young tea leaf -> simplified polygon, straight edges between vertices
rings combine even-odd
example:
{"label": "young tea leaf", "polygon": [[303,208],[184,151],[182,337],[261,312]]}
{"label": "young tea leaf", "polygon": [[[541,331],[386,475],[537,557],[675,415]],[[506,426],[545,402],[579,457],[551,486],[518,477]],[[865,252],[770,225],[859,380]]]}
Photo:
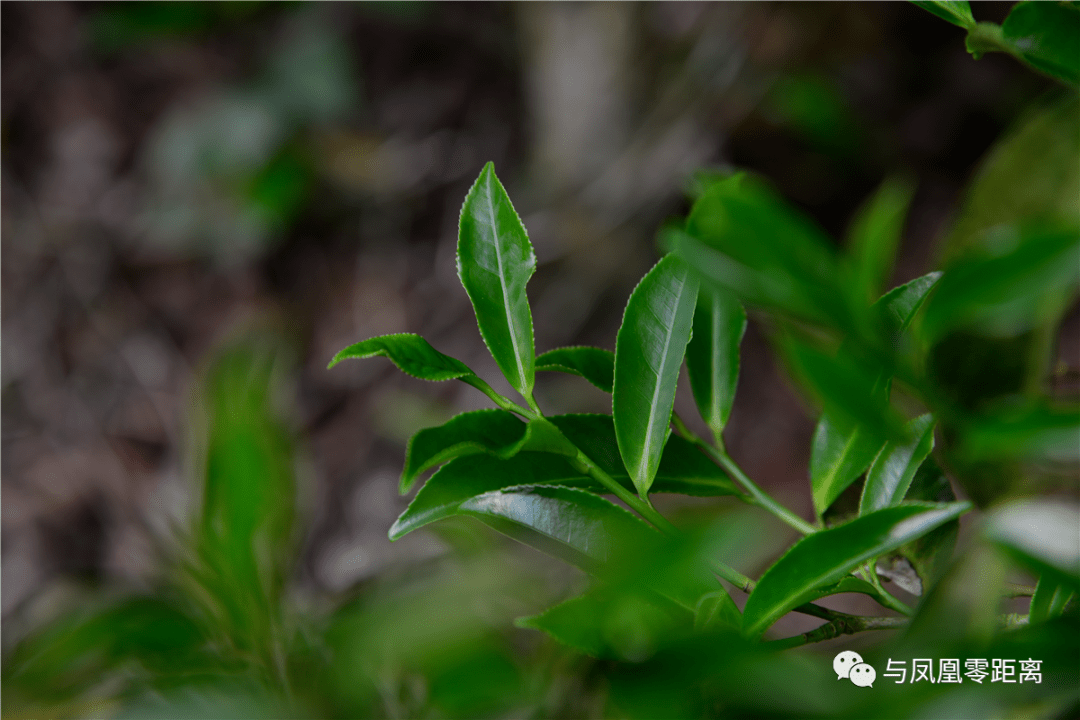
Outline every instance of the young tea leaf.
{"label": "young tea leaf", "polygon": [[508,196],[489,161],[467,195],[461,210],[457,259],[459,277],[473,305],[480,332],[490,352],[509,383],[527,399],[531,399],[534,379],[534,344],[531,312],[526,295],[526,285],[535,270],[536,260],[525,229]]}
{"label": "young tea leaf", "polygon": [[464,363],[438,352],[423,338],[416,334],[401,333],[371,338],[348,347],[339,352],[330,363],[328,367],[332,367],[344,359],[356,358],[360,359],[378,356],[387,357],[402,371],[416,378],[432,381],[443,381],[453,379],[475,377],[474,373]]}
{"label": "young tea leaf", "polygon": [[868,471],[860,503],[859,514],[864,515],[888,507],[898,505],[903,501],[919,467],[934,448],[934,415],[927,413],[909,422],[907,428],[911,439],[903,442],[890,441],[882,448]]}
{"label": "young tea leaf", "polygon": [[827,414],[822,414],[813,437],[811,453],[810,469],[813,503],[819,519],[845,489],[868,468],[882,446],[883,440],[867,433],[856,424],[841,423],[831,420]]}
{"label": "young tea leaf", "polygon": [[526,433],[526,424],[506,410],[490,409],[459,414],[441,426],[420,430],[410,439],[406,449],[405,463],[400,480],[400,493],[407,493],[421,474],[426,470],[463,455],[479,453],[485,453],[508,458],[514,453],[510,451],[520,443]]}
{"label": "young tea leaf", "polygon": [[730,414],[736,390],[739,368],[739,349],[747,324],[745,312],[736,298],[725,291],[702,288],[693,323],[693,334],[686,350],[686,363],[691,387],[698,409],[715,438],[719,438]]}
{"label": "young tea leaf", "polygon": [[892,289],[875,302],[874,307],[886,321],[887,328],[897,334],[905,331],[931,291],[937,284],[943,273],[935,271]]}
{"label": "young tea leaf", "polygon": [[855,284],[857,301],[867,302],[879,294],[892,269],[896,251],[901,238],[908,207],[914,191],[912,184],[899,178],[891,178],[885,182],[858,213],[849,232],[848,245],[855,264]]}
{"label": "young tea leaf", "polygon": [[608,393],[612,392],[614,377],[614,353],[605,349],[583,346],[575,346],[555,349],[539,355],[535,362],[535,369],[539,371],[556,371],[579,375],[598,388]]}
{"label": "young tea leaf", "polygon": [[1080,51],[1077,40],[1080,36],[1080,7],[1068,2],[1020,2],[1015,5],[1002,25],[1002,37],[1022,54],[1023,59],[1036,68],[1075,87],[1080,83]]}
{"label": "young tea leaf", "polygon": [[813,598],[818,589],[840,581],[852,570],[865,561],[888,552],[959,516],[971,507],[969,502],[940,505],[927,503],[912,504],[889,508],[861,517],[846,524],[819,532],[801,539],[763,575],[748,599],[743,611],[743,630],[751,637],[759,636],[778,619],[791,610]]}
{"label": "young tea leaf", "polygon": [[962,28],[968,29],[976,25],[973,17],[969,2],[965,0],[911,0],[914,4],[949,22]]}
{"label": "young tea leaf", "polygon": [[647,496],[657,471],[664,445],[670,432],[670,421],[679,372],[691,333],[698,288],[697,280],[679,258],[669,255],[662,259],[649,271],[631,294],[616,341],[615,374],[613,388],[613,416],[619,451],[640,496]]}

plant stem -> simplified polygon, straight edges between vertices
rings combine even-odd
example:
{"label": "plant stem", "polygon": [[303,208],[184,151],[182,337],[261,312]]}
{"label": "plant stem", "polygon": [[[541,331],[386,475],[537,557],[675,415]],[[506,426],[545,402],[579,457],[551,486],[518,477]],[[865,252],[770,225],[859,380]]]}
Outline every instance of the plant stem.
{"label": "plant stem", "polygon": [[829,622],[811,631],[801,635],[765,643],[768,647],[776,649],[787,649],[807,644],[819,642],[835,638],[845,634],[853,634],[864,631],[871,630],[897,629],[905,626],[907,622],[906,618],[888,617],[855,616],[841,613],[833,613],[837,616]]}
{"label": "plant stem", "polygon": [[865,565],[864,578],[868,580],[878,593],[876,600],[880,604],[906,616],[911,616],[913,613],[912,609],[884,589],[873,565],[873,560]]}
{"label": "plant stem", "polygon": [[772,498],[755,484],[723,449],[717,449],[692,432],[677,414],[673,414],[672,421],[679,433],[702,449],[734,479],[743,487],[757,505],[770,512],[778,518],[802,534],[807,535],[815,533],[818,529],[792,512]]}
{"label": "plant stem", "polygon": [[628,490],[604,471],[590,458],[578,448],[578,454],[574,459],[581,470],[599,482],[640,515],[669,536],[677,536],[679,532],[677,528],[659,513],[653,506]]}
{"label": "plant stem", "polygon": [[524,408],[497,392],[488,384],[477,376],[460,378],[463,381],[481,391],[493,401],[500,408],[520,415],[529,420],[533,420],[542,416],[535,402],[532,398],[528,398],[533,409],[531,410]]}

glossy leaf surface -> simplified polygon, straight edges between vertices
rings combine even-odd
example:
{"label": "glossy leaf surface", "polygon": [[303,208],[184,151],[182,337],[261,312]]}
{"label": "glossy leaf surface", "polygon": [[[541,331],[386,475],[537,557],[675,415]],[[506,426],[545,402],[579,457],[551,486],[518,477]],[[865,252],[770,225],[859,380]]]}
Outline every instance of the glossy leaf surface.
{"label": "glossy leaf surface", "polygon": [[857,425],[832,421],[827,414],[822,414],[812,440],[810,471],[813,502],[816,514],[820,517],[848,486],[867,469],[882,446],[884,440],[868,434]]}
{"label": "glossy leaf surface", "polygon": [[342,360],[354,358],[359,359],[380,356],[388,358],[402,371],[416,378],[432,381],[442,381],[460,378],[475,377],[474,373],[462,362],[437,351],[423,338],[415,334],[403,333],[375,337],[347,347],[335,356],[328,367],[332,367]]}
{"label": "glossy leaf surface", "polygon": [[678,377],[690,335],[698,288],[697,280],[679,258],[669,255],[659,261],[644,277],[630,296],[617,337],[613,394],[613,418],[620,453],[640,496],[647,495],[658,469],[664,445],[670,432],[670,421]]}
{"label": "glossy leaf surface", "polygon": [[1077,38],[1080,38],[1080,9],[1073,4],[1065,2],[1029,2],[1016,3],[1002,25],[1002,34],[1005,40],[1018,50],[1024,59],[1033,66],[1046,73],[1075,86],[1080,84],[1080,51]]}
{"label": "glossy leaf surface", "polygon": [[848,245],[855,264],[855,284],[858,300],[867,302],[879,295],[892,270],[897,248],[902,235],[908,207],[915,188],[911,183],[898,178],[891,178],[885,182],[858,212],[849,231]]}
{"label": "glossy leaf surface", "polygon": [[899,504],[903,501],[919,467],[934,447],[934,417],[928,413],[909,422],[907,428],[910,440],[898,442],[890,441],[882,448],[868,471],[861,498],[859,511],[861,515]]}
{"label": "glossy leaf surface", "polygon": [[1080,524],[1080,508],[1074,503],[1049,499],[1033,499],[1016,501],[994,511],[987,520],[984,532],[989,539],[1005,547],[1027,564],[1036,569],[1048,569],[1060,574],[1063,582],[1067,582],[1074,587],[1080,586],[1080,533],[1076,532]]}
{"label": "glossy leaf surface", "polygon": [[531,397],[534,377],[534,344],[531,312],[526,295],[526,285],[535,270],[536,260],[525,229],[502,185],[494,173],[493,164],[488,162],[466,197],[461,212],[457,253],[457,264],[459,277],[473,305],[480,332],[490,352],[509,383],[526,398]]}
{"label": "glossy leaf surface", "polygon": [[[622,544],[645,544],[647,536],[658,534],[628,511],[601,497],[580,489],[548,485],[531,485],[514,487],[484,493],[468,499],[460,505],[458,513],[478,518],[495,529],[544,551],[589,567],[590,561],[603,562]],[[523,536],[518,530],[527,531]]]}
{"label": "glossy leaf surface", "polygon": [[953,24],[966,29],[975,25],[969,2],[965,0],[911,0],[914,4]]}
{"label": "glossy leaf surface", "polygon": [[720,437],[731,411],[736,391],[739,368],[740,346],[747,324],[746,314],[738,300],[728,292],[702,288],[693,323],[693,334],[686,348],[686,361],[689,379],[697,407],[715,437]]}
{"label": "glossy leaf surface", "polygon": [[611,393],[613,388],[615,355],[611,351],[599,348],[584,346],[556,348],[540,355],[536,359],[536,370],[564,372],[579,375],[604,392]]}
{"label": "glossy leaf surface", "polygon": [[748,599],[743,612],[743,629],[749,636],[758,636],[783,615],[814,596],[818,589],[840,581],[862,562],[890,551],[957,517],[971,507],[969,503],[956,503],[944,505],[922,503],[889,508],[861,517],[846,524],[819,532],[801,539],[763,575]]}

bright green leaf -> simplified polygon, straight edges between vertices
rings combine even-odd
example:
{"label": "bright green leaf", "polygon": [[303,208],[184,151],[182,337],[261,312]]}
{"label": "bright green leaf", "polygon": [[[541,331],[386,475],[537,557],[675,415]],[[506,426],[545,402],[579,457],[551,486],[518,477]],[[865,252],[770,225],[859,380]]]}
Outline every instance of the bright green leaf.
{"label": "bright green leaf", "polygon": [[737,299],[725,291],[702,288],[693,323],[693,334],[686,350],[686,363],[692,391],[699,411],[716,438],[720,438],[731,411],[735,395],[739,369],[739,347],[746,328],[746,314]]}
{"label": "bright green leaf", "polygon": [[907,428],[910,440],[898,442],[890,441],[882,448],[868,471],[860,503],[859,514],[864,515],[888,507],[897,505],[903,501],[919,467],[933,449],[935,423],[932,414],[927,413],[909,422]]}
{"label": "bright green leaf", "polygon": [[857,425],[832,421],[827,414],[822,414],[812,440],[810,471],[813,502],[816,513],[820,518],[846,488],[867,469],[882,446],[883,440],[868,434]]}
{"label": "bright green leaf", "polygon": [[748,599],[743,612],[743,629],[749,636],[758,636],[787,612],[813,598],[818,589],[840,581],[852,570],[871,558],[884,554],[928,532],[967,511],[971,506],[967,502],[942,505],[926,503],[912,504],[889,508],[861,517],[846,524],[819,532],[801,539],[763,575]]}
{"label": "bright green leaf", "polygon": [[432,381],[442,381],[461,378],[465,379],[476,376],[464,363],[438,352],[423,338],[416,334],[401,333],[371,338],[343,349],[333,359],[328,367],[332,367],[342,360],[353,358],[361,359],[378,356],[387,357],[402,371],[416,378]]}
{"label": "bright green leaf", "polygon": [[697,281],[683,262],[674,256],[666,256],[647,273],[630,296],[616,340],[615,375],[613,389],[613,414],[618,448],[639,495],[647,496],[658,468],[664,445],[670,432],[670,421],[678,377],[691,331],[698,289]]}
{"label": "bright green leaf", "polygon": [[459,414],[441,426],[420,430],[409,440],[400,485],[401,494],[407,493],[421,473],[430,468],[447,462],[455,457],[482,452],[505,458],[510,457],[520,451],[527,427],[516,415],[504,410],[490,409]]}
{"label": "bright green leaf", "polygon": [[874,306],[885,319],[889,330],[899,333],[907,329],[915,315],[926,299],[930,292],[937,284],[943,273],[935,271],[892,289],[876,301]]}
{"label": "bright green leaf", "polygon": [[968,0],[911,0],[914,4],[951,23],[965,29],[973,27],[975,23]]}
{"label": "bright green leaf", "polygon": [[509,383],[526,398],[531,398],[534,379],[534,344],[531,312],[526,295],[526,285],[535,270],[536,260],[525,229],[490,162],[484,168],[466,197],[461,211],[457,255],[458,275],[473,305],[481,334],[490,352]]}
{"label": "bright green leaf", "polygon": [[915,188],[911,182],[898,178],[889,178],[858,212],[849,231],[848,246],[855,265],[856,301],[868,302],[879,295],[892,270],[895,254],[901,238],[908,207]]}
{"label": "bright green leaf", "polygon": [[1076,588],[1080,582],[1080,508],[1074,503],[1049,499],[1019,500],[997,509],[988,517],[984,531],[988,538],[1010,550],[1024,562],[1036,569],[1049,569],[1061,574],[1063,580]]}
{"label": "bright green leaf", "polygon": [[577,346],[554,349],[537,356],[535,363],[535,370],[564,372],[579,375],[604,392],[611,393],[614,380],[614,353],[606,349],[584,346]]}
{"label": "bright green leaf", "polygon": [[1058,573],[1047,571],[1040,576],[1035,593],[1031,600],[1029,614],[1029,622],[1034,623],[1041,622],[1061,615],[1063,611],[1075,594],[1074,590],[1067,583],[1063,583]]}
{"label": "bright green leaf", "polygon": [[1020,2],[1015,5],[1002,25],[1002,35],[1005,41],[1011,44],[1030,65],[1073,86],[1080,84],[1080,8],[1064,2]]}

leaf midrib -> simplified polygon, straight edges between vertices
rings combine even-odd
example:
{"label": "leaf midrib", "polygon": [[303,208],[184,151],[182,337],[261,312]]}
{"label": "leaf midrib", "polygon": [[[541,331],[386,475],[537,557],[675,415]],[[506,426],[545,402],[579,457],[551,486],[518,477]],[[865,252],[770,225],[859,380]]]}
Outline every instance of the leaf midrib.
{"label": "leaf midrib", "polygon": [[[669,351],[674,328],[674,317],[671,322],[667,323],[665,341],[663,347],[663,352],[660,365],[655,375],[654,388],[646,430],[643,451],[638,464],[638,473],[640,478],[645,478],[653,439],[653,430],[658,416],[657,407],[662,378],[670,355]],[[676,297],[675,310],[677,315],[679,303],[688,277],[684,274]]]}
{"label": "leaf midrib", "polygon": [[506,316],[516,364],[518,368],[521,390],[525,390],[527,386],[526,375],[517,338],[517,327],[510,307],[500,244],[500,240],[493,200],[493,190],[491,180],[489,177],[486,196],[488,206],[494,246],[497,262],[503,305]]}

